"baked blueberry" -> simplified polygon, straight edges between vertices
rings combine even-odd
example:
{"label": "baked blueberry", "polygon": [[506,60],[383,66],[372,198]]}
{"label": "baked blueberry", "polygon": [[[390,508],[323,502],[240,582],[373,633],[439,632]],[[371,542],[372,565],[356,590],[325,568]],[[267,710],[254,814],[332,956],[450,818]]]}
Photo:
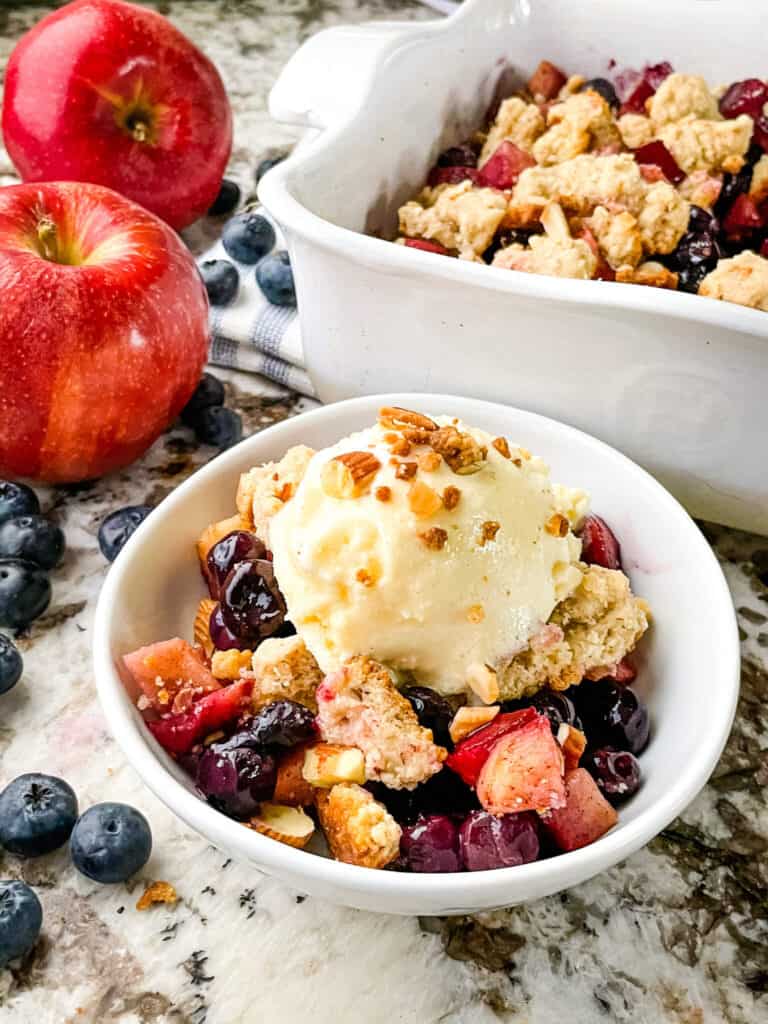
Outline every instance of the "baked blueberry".
{"label": "baked blueberry", "polygon": [[583,760],[583,765],[591,774],[599,787],[609,800],[615,802],[632,795],[639,788],[641,776],[639,761],[631,752],[607,747],[587,752]]}
{"label": "baked blueberry", "polygon": [[407,860],[409,869],[414,872],[438,873],[462,871],[458,825],[452,817],[440,814],[421,817],[413,824],[403,829],[401,840],[401,853]]}
{"label": "baked blueberry", "polygon": [[0,524],[0,558],[17,558],[32,562],[44,569],[51,569],[58,565],[62,559],[65,547],[64,534],[60,527],[39,514],[29,514],[9,519]]}
{"label": "baked blueberry", "polygon": [[47,573],[36,564],[22,559],[0,559],[0,626],[12,629],[22,629],[44,612],[50,602],[51,596],[51,586]]}
{"label": "baked blueberry", "polygon": [[205,749],[200,758],[196,773],[196,784],[210,804],[236,820],[245,820],[257,814],[259,801],[270,799],[273,793],[276,779],[276,765],[274,757],[270,753],[247,746],[235,745],[239,733],[223,744],[213,744]]}
{"label": "baked blueberry", "polygon": [[613,110],[617,110],[621,105],[613,85],[610,81],[604,78],[598,77],[586,81],[579,91],[593,90],[602,96]]}
{"label": "baked blueberry", "polygon": [[0,480],[0,522],[23,515],[40,513],[39,501],[34,491],[27,485],[10,481]]}
{"label": "baked blueberry", "polygon": [[123,803],[107,802],[94,805],[84,812],[76,822],[70,838],[70,848],[73,864],[85,876],[99,883],[116,883],[125,881],[144,866],[148,860],[152,849],[152,839],[150,827],[144,815],[134,808]]}
{"label": "baked blueberry", "polygon": [[101,552],[108,561],[113,562],[127,541],[152,510],[152,506],[142,505],[125,507],[110,514],[102,521],[98,533],[98,541]]}
{"label": "baked blueberry", "polygon": [[11,640],[4,635],[0,635],[0,694],[7,692],[14,687],[20,678],[23,670],[23,662],[21,654]]}
{"label": "baked blueberry", "polygon": [[37,857],[57,849],[67,841],[77,819],[78,807],[76,795],[71,787],[60,778],[39,773],[28,773],[19,776],[9,783],[0,794],[0,843],[8,851],[23,857]]}
{"label": "baked blueberry", "polygon": [[263,259],[258,265],[255,272],[257,282],[263,293],[270,303],[280,306],[296,306],[296,295],[293,275],[288,253],[284,251],[279,251]]}
{"label": "baked blueberry", "polygon": [[257,643],[273,635],[283,623],[286,612],[285,601],[275,578],[272,562],[260,559],[247,559],[234,566],[222,586],[220,603],[223,623],[235,636]]}
{"label": "baked blueberry", "polygon": [[220,191],[208,211],[208,215],[213,216],[218,216],[227,214],[233,211],[237,206],[240,200],[241,195],[241,191],[237,183],[229,179],[224,178],[221,183]]}
{"label": "baked blueberry", "polygon": [[233,301],[237,294],[239,286],[239,274],[237,269],[230,261],[222,259],[204,261],[200,266],[200,272],[211,306],[224,306]]}
{"label": "baked blueberry", "polygon": [[225,224],[222,235],[222,244],[228,255],[238,262],[245,264],[255,264],[273,249],[276,241],[275,231],[270,222],[259,213],[247,212],[235,216]]}
{"label": "baked blueberry", "polygon": [[223,383],[212,374],[204,372],[193,394],[182,410],[180,415],[183,422],[189,426],[194,426],[199,414],[206,408],[223,405],[225,398],[225,391]]}
{"label": "baked blueberry", "polygon": [[461,145],[450,147],[442,152],[438,157],[436,162],[436,166],[441,167],[449,167],[453,166],[468,167],[477,167],[477,155],[474,149],[468,144],[461,144]]}
{"label": "baked blueberry", "polygon": [[[315,716],[311,710],[300,703],[287,699],[272,701],[257,711],[246,724],[244,732],[249,737],[248,744],[254,744],[285,747],[291,747],[316,737]],[[229,743],[236,742],[237,735]]]}
{"label": "baked blueberry", "polygon": [[402,694],[410,703],[421,725],[432,730],[434,742],[451,750],[453,746],[449,733],[449,728],[453,715],[453,708],[443,697],[431,688],[420,686],[414,686],[403,689]]}
{"label": "baked blueberry", "polygon": [[594,682],[586,681],[571,690],[579,714],[584,724],[584,730],[591,747],[608,746],[638,754],[646,747],[649,736],[649,717],[645,705],[641,703],[633,691],[606,678]]}
{"label": "baked blueberry", "polygon": [[202,443],[214,446],[222,450],[229,448],[238,443],[242,438],[243,431],[242,420],[238,414],[223,406],[212,406],[203,410],[196,419],[195,426],[195,432],[198,440]]}
{"label": "baked blueberry", "polygon": [[516,866],[534,861],[538,858],[540,846],[537,816],[532,813],[507,814],[497,817],[483,810],[475,810],[470,813],[461,826],[459,834],[461,859],[467,870],[474,871]]}
{"label": "baked blueberry", "polygon": [[5,967],[10,961],[27,953],[37,941],[42,925],[42,908],[38,898],[32,889],[24,882],[17,880],[0,880],[0,968]]}

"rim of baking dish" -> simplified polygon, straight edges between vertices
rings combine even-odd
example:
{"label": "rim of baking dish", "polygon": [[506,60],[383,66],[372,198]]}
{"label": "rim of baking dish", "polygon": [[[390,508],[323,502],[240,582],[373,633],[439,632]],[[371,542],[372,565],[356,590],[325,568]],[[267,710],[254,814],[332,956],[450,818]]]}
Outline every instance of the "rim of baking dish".
{"label": "rim of baking dish", "polygon": [[[719,604],[718,615],[723,624],[723,666],[732,665],[709,696],[722,705],[706,732],[697,738],[701,756],[672,781],[665,795],[629,822],[621,823],[590,846],[549,859],[518,866],[485,871],[436,874],[395,872],[351,865],[276,842],[226,817],[175,779],[150,748],[145,726],[129,699],[110,652],[113,621],[120,611],[117,599],[126,569],[140,555],[145,538],[166,519],[183,517],[183,507],[189,493],[206,485],[206,478],[242,461],[242,445],[261,447],[264,437],[274,444],[295,422],[295,417],[265,429],[217,457],[186,480],[136,530],[108,572],[98,603],[94,623],[93,658],[98,694],[110,728],[128,760],[152,792],[191,827],[224,848],[252,848],[261,866],[342,888],[351,895],[357,893],[439,898],[458,911],[479,910],[493,890],[500,905],[504,903],[504,885],[510,882],[512,892],[549,881],[554,892],[586,880],[637,851],[674,820],[704,786],[719,759],[730,732],[739,693],[740,653],[737,622],[728,585],[713,551],[686,511],[659,482],[625,455],[591,435],[539,414],[476,399],[461,399],[472,402],[478,410],[506,408],[597,447],[606,462],[627,467],[652,490],[659,501],[687,520],[692,542],[698,548],[700,561],[709,567],[713,579],[708,597]],[[434,408],[461,396],[394,393],[350,399],[301,414],[309,439],[315,423],[334,416],[339,411],[409,403]]]}
{"label": "rim of baking dish", "polygon": [[476,8],[481,10],[484,0],[465,0],[455,13],[445,18],[421,23],[398,23],[401,28],[379,52],[360,85],[358,102],[335,124],[319,130],[316,138],[306,140],[287,158],[264,175],[258,186],[258,198],[283,228],[314,245],[358,263],[458,283],[471,283],[488,291],[498,291],[530,298],[611,309],[625,309],[676,318],[768,339],[768,313],[722,300],[649,286],[597,280],[579,280],[527,273],[442,256],[348,229],[313,213],[294,196],[291,183],[296,176],[305,173],[315,157],[332,149],[354,121],[363,114],[370,96],[384,86],[387,60],[401,48],[427,42],[437,36],[465,31],[463,22],[472,20]]}

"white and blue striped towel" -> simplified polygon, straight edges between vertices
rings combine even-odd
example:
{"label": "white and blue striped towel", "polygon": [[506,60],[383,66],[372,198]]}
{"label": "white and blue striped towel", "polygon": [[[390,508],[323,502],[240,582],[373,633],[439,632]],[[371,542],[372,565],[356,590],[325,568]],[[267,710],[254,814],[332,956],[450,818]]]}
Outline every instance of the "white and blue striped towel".
{"label": "white and blue striped towel", "polygon": [[[236,300],[224,307],[210,307],[211,346],[209,356],[211,363],[259,374],[304,395],[314,396],[314,390],[304,365],[299,318],[295,308],[275,306],[267,301],[256,282],[255,266],[238,263],[226,253],[220,240],[218,240],[199,257],[198,263],[214,259],[226,259],[236,265],[240,275],[240,287]],[[274,224],[277,236],[276,249],[285,249],[285,241],[279,229]]]}

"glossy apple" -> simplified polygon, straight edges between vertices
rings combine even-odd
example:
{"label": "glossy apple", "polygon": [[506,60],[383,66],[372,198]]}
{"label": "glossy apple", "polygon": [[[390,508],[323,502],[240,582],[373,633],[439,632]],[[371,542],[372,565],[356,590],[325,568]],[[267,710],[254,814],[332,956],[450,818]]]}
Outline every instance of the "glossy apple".
{"label": "glossy apple", "polygon": [[189,399],[199,379],[206,356],[208,337],[206,294],[192,256],[174,232],[155,216],[114,192],[100,186],[69,182],[35,185],[29,184],[0,188],[0,475],[58,482],[89,479],[125,465],[143,453]]}
{"label": "glossy apple", "polygon": [[139,203],[179,230],[203,215],[216,197],[231,149],[233,120],[224,87],[215,66],[165,18],[155,12],[118,0],[76,0],[43,18],[14,48],[6,68],[2,123],[5,146],[24,181],[78,180],[106,185]]}

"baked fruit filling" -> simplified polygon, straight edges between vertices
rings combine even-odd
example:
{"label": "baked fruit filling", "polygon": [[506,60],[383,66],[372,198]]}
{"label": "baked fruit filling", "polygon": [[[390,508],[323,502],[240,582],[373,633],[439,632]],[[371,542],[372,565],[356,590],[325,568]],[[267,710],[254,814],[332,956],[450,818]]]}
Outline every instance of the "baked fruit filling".
{"label": "baked fruit filling", "polygon": [[454,419],[385,407],[375,424],[321,451],[294,447],[278,462],[254,468],[240,478],[234,517],[206,527],[196,546],[205,588],[191,628],[192,642],[176,637],[148,645],[123,657],[126,679],[155,739],[185,769],[209,804],[248,827],[297,848],[310,844],[349,864],[418,872],[479,870],[520,864],[592,843],[617,823],[616,805],[641,785],[640,755],[649,738],[648,712],[630,687],[636,673],[630,658],[650,624],[650,611],[623,573],[619,542],[607,523],[591,512],[586,492],[553,482],[547,465],[523,447]]}
{"label": "baked fruit filling", "polygon": [[712,89],[701,76],[675,72],[666,62],[616,76],[616,82],[570,75],[544,60],[525,86],[495,104],[485,125],[468,140],[441,152],[422,191],[399,209],[399,244],[506,269],[577,279],[595,279],[649,285],[703,295],[768,311],[768,82],[748,79]]}

